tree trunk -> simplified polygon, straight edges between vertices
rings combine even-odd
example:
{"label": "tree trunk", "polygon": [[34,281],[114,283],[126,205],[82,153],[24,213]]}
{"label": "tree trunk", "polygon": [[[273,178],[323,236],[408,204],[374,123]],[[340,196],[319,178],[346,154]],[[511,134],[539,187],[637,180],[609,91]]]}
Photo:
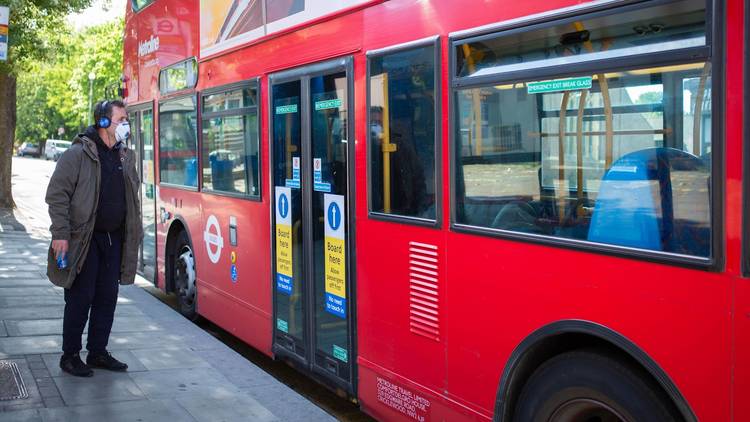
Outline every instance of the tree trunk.
{"label": "tree trunk", "polygon": [[11,182],[12,168],[12,157],[14,153],[14,144],[16,124],[16,79],[13,75],[0,71],[0,208],[6,208],[13,209],[15,206],[12,196],[12,187]]}

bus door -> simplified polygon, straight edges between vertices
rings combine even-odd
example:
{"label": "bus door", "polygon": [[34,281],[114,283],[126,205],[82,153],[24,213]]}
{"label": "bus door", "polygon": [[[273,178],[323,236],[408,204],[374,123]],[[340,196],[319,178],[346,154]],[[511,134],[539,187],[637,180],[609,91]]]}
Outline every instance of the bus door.
{"label": "bus door", "polygon": [[333,385],[353,393],[353,300],[350,247],[353,243],[350,215],[354,208],[350,205],[349,158],[350,150],[348,141],[353,138],[351,80],[352,76],[351,59],[341,59],[270,76],[272,166],[274,194],[273,258],[274,324],[273,353],[297,362]]}
{"label": "bus door", "polygon": [[149,103],[146,108],[137,106],[128,110],[131,127],[131,138],[129,147],[136,153],[136,166],[141,183],[140,188],[142,221],[144,234],[143,241],[139,251],[139,260],[138,271],[147,278],[155,282],[156,250],[155,238],[156,234],[156,203],[154,173],[154,120],[152,107]]}

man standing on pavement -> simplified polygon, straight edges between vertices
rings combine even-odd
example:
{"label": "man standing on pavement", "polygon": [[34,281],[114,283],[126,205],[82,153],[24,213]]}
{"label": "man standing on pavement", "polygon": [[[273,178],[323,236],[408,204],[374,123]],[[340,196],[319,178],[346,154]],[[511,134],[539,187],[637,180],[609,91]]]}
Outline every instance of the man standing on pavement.
{"label": "man standing on pavement", "polygon": [[[94,111],[95,124],[74,139],[71,147],[60,157],[49,183],[46,196],[51,222],[52,243],[48,255],[48,276],[52,283],[64,288],[63,354],[60,361],[61,369],[75,376],[93,376],[92,367],[124,372],[128,366],[113,357],[106,349],[113,322],[119,286],[134,283],[139,245],[142,239],[142,230],[138,192],[139,182],[135,167],[135,153],[127,147],[130,130],[124,103],[120,101],[103,101],[96,104]],[[89,321],[86,364],[81,360],[82,336],[87,320]],[[68,263],[58,266],[58,257]]]}

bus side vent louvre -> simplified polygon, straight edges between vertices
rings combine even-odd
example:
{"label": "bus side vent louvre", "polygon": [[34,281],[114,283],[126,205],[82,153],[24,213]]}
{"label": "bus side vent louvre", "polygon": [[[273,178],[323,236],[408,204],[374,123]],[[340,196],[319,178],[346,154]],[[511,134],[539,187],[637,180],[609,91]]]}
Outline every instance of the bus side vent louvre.
{"label": "bus side vent louvre", "polygon": [[409,326],[412,333],[436,341],[440,341],[440,302],[438,286],[440,261],[440,255],[437,246],[416,242],[409,242],[410,317]]}

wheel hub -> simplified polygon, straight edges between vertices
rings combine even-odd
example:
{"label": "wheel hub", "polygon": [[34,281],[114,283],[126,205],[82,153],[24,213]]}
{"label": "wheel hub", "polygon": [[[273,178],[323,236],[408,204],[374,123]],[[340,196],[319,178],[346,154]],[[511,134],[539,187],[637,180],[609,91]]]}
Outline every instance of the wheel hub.
{"label": "wheel hub", "polygon": [[568,401],[557,408],[549,418],[549,422],[628,422],[628,420],[617,411],[610,406],[596,399],[582,398]]}
{"label": "wheel hub", "polygon": [[188,246],[182,247],[182,249],[176,263],[176,276],[175,278],[177,282],[178,294],[182,297],[191,305],[195,299],[196,287],[195,278],[194,257],[192,251]]}

